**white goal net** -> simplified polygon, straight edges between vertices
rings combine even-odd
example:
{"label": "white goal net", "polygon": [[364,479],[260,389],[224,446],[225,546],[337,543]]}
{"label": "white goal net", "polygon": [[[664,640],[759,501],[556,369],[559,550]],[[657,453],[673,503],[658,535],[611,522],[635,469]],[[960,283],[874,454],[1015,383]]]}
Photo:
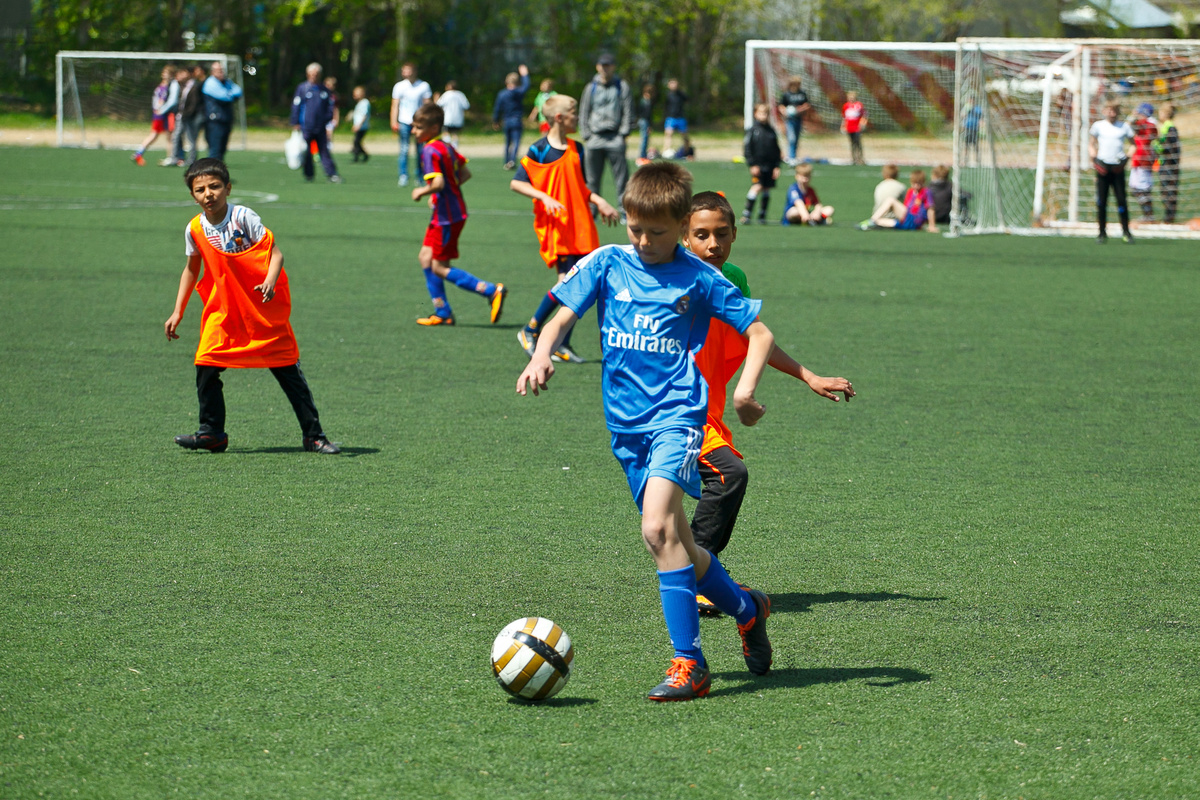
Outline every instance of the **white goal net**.
{"label": "white goal net", "polygon": [[[200,64],[207,71],[213,62],[222,62],[230,79],[241,85],[242,63],[240,57],[226,54],[60,51],[56,58],[57,145],[61,147],[101,147],[117,149],[133,149],[148,133],[152,110],[151,98],[164,67]],[[246,124],[244,98],[236,102],[234,135],[230,139],[230,149],[246,149]]]}
{"label": "white goal net", "polygon": [[[956,209],[951,228],[956,233],[1008,232],[1029,234],[1096,235],[1097,226],[1095,175],[1089,150],[1091,125],[1104,117],[1104,106],[1115,103],[1138,136],[1133,145],[1135,151],[1125,170],[1129,183],[1126,207],[1137,237],[1200,237],[1200,137],[1200,40],[1080,40],[959,39],[954,150]],[[1114,198],[1109,198],[1109,235],[1121,235]]]}

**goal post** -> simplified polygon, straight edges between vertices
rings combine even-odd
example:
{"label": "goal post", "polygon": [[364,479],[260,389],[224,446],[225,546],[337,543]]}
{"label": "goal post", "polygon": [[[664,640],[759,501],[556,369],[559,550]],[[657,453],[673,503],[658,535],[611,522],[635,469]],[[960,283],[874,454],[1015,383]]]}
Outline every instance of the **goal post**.
{"label": "goal post", "polygon": [[[1200,238],[1200,115],[1200,40],[1047,39],[1006,39],[964,38],[957,41],[953,164],[955,208],[950,229],[956,234],[1003,232],[1030,235],[1096,235],[1097,213],[1093,166],[1089,150],[1091,125],[1102,118],[1105,105],[1120,104],[1120,117],[1139,129],[1140,150],[1127,165],[1128,194],[1127,207],[1137,237]],[[1179,144],[1172,153],[1154,134],[1168,125],[1161,115],[1167,103],[1174,107],[1172,121]],[[1116,213],[1109,213],[1110,234],[1121,235]],[[1148,125],[1135,119],[1136,109],[1149,106]]]}
{"label": "goal post", "polygon": [[[207,68],[212,62],[222,62],[231,81],[242,85],[242,61],[239,56],[222,53],[171,52],[59,51],[56,55],[56,139],[58,147],[134,147],[146,132],[130,125],[140,122],[149,123],[151,115],[151,97],[164,66],[202,64]],[[247,149],[245,96],[235,103],[236,113],[235,125],[239,135],[233,139],[240,144],[230,149]]]}

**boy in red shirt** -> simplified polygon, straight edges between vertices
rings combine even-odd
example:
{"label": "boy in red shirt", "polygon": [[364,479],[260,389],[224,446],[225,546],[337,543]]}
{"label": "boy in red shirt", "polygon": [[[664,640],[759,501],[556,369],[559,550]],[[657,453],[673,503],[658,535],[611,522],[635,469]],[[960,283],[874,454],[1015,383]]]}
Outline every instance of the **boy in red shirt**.
{"label": "boy in red shirt", "polygon": [[444,280],[448,279],[458,287],[480,295],[489,302],[491,325],[499,321],[507,291],[504,284],[485,281],[459,268],[451,267],[450,261],[458,257],[458,240],[467,218],[466,204],[459,186],[472,176],[466,165],[467,160],[448,143],[440,138],[444,120],[443,108],[428,101],[414,113],[411,133],[421,145],[420,155],[424,184],[412,190],[412,200],[417,201],[429,196],[433,213],[418,257],[434,307],[434,313],[428,317],[418,318],[416,323],[427,326],[453,325],[455,320],[445,293]]}
{"label": "boy in red shirt", "polygon": [[1153,106],[1146,101],[1137,106],[1135,118],[1131,126],[1134,133],[1134,150],[1131,158],[1129,188],[1142,211],[1143,221],[1153,221],[1154,216],[1152,195],[1154,176],[1153,169],[1156,158],[1154,144],[1158,137],[1158,129],[1151,117],[1154,112]]}
{"label": "boy in red shirt", "polygon": [[323,433],[313,397],[299,364],[299,350],[289,321],[291,304],[287,277],[283,270],[283,255],[256,213],[246,207],[228,204],[232,183],[225,165],[220,159],[204,158],[193,163],[184,176],[192,197],[204,210],[191,221],[184,232],[188,260],[181,277],[174,311],[164,325],[168,340],[178,339],[177,329],[194,288],[204,301],[200,338],[195,360],[200,425],[196,434],[176,436],[174,442],[186,449],[223,453],[228,447],[221,373],[227,368],[269,368],[290,401],[302,429],[304,450],[332,455],[341,451]]}
{"label": "boy in red shirt", "polygon": [[866,130],[868,122],[867,113],[862,103],[857,100],[857,93],[849,90],[846,94],[846,100],[842,108],[842,116],[841,131],[849,136],[852,159],[852,163],[856,165],[865,164],[861,142],[861,133]]}
{"label": "boy in red shirt", "polygon": [[[881,205],[869,220],[861,224],[860,229],[887,228],[897,230],[917,230],[924,227],[931,233],[938,232],[931,193],[926,186],[926,173],[918,168],[910,173],[910,188],[906,191],[903,201],[893,199]],[[890,219],[885,216],[890,210],[896,219]]]}

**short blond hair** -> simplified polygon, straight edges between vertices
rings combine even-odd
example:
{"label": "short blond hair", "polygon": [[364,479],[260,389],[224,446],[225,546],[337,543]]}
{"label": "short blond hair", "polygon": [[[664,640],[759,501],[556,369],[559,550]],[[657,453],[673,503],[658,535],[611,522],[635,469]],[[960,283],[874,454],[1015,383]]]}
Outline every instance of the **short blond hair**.
{"label": "short blond hair", "polygon": [[924,186],[927,178],[925,171],[921,169],[914,169],[910,174],[910,182],[919,185]]}
{"label": "short blond hair", "polygon": [[577,108],[577,101],[569,95],[563,94],[555,94],[545,100],[542,107],[542,113],[547,121],[552,121],[553,117],[560,113],[569,113]]}
{"label": "short blond hair", "polygon": [[937,165],[932,170],[932,176],[935,181],[943,181],[950,175],[950,168],[945,165]]}
{"label": "short blond hair", "polygon": [[795,175],[807,177],[811,177],[813,171],[813,167],[811,163],[800,163],[795,168]]}
{"label": "short blond hair", "polygon": [[885,179],[896,179],[899,173],[898,165],[894,164],[885,164],[882,169],[882,177]]}
{"label": "short blond hair", "polygon": [[656,161],[637,169],[628,183],[622,204],[626,212],[638,218],[668,218],[682,223],[691,213],[693,176],[680,165],[669,161]]}

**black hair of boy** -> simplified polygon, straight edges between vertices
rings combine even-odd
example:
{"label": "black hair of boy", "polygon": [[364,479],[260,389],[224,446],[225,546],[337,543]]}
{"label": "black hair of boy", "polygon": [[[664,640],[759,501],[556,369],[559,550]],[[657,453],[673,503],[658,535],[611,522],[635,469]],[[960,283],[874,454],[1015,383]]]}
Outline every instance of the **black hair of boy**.
{"label": "black hair of boy", "polygon": [[195,161],[186,171],[183,178],[190,191],[195,179],[199,177],[215,177],[227,186],[231,184],[231,179],[227,166],[222,160],[214,158],[203,158]]}

